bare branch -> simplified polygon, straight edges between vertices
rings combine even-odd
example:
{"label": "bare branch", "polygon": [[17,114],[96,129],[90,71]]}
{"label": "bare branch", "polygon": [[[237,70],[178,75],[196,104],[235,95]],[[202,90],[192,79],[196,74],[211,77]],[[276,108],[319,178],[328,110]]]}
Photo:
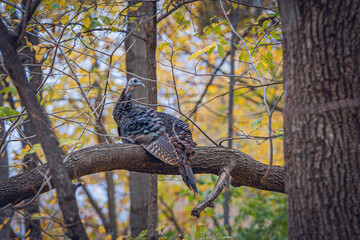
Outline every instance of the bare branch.
{"label": "bare branch", "polygon": [[214,203],[213,203],[215,200],[221,193],[229,180],[230,175],[228,174],[225,171],[221,173],[219,177],[215,187],[213,191],[203,200],[198,204],[195,207],[192,211],[191,214],[192,215],[199,218],[200,217],[200,213],[207,207],[214,207]]}
{"label": "bare branch", "polygon": [[156,22],[158,23],[162,20],[169,16],[170,15],[175,11],[181,7],[186,4],[192,3],[197,1],[199,0],[190,0],[188,1],[180,2],[177,4],[170,10],[164,13],[157,17]]}

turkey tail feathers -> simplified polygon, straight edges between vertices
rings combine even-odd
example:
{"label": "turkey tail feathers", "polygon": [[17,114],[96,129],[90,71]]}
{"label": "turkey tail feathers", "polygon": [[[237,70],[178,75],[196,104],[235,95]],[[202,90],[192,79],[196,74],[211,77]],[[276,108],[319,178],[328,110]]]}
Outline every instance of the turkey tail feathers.
{"label": "turkey tail feathers", "polygon": [[196,181],[192,170],[190,166],[191,165],[187,163],[183,164],[185,165],[179,166],[179,170],[181,175],[184,182],[190,190],[192,190],[197,196],[198,192],[196,184]]}
{"label": "turkey tail feathers", "polygon": [[162,161],[168,164],[173,165],[177,165],[178,159],[175,149],[172,145],[168,136],[167,135],[164,135],[160,136],[155,140],[148,144],[143,144],[142,146],[151,154]]}

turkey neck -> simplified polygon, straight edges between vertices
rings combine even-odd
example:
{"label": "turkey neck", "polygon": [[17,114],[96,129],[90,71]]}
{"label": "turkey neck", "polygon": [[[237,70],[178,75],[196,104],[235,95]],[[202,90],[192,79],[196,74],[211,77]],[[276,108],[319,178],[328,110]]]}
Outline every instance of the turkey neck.
{"label": "turkey neck", "polygon": [[120,119],[122,115],[123,115],[128,112],[132,108],[133,104],[131,100],[131,91],[128,91],[126,94],[126,89],[124,89],[121,94],[115,106],[113,111],[113,115],[114,119]]}

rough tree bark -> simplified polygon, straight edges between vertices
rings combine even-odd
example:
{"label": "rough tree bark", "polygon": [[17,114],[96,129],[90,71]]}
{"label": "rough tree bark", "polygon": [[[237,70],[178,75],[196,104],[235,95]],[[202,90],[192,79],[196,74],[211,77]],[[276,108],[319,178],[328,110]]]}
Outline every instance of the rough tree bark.
{"label": "rough tree bark", "polygon": [[[30,204],[30,205],[25,208],[25,232],[31,231],[28,236],[31,240],[37,240],[42,239],[42,235],[41,228],[40,219],[36,218],[32,218],[32,214],[40,213],[39,203],[38,205],[38,199]],[[35,53],[29,48],[23,48],[25,49],[21,52],[26,56],[22,56],[22,63],[31,63],[28,67],[31,75],[30,79],[30,83],[37,89],[41,85],[43,77],[41,68],[40,64],[36,61],[35,57]],[[32,169],[36,167],[38,161],[38,157],[35,152],[24,157],[23,161],[27,169]],[[30,119],[27,119],[27,121],[24,121],[23,128],[24,135],[28,137],[36,135],[35,131],[31,124]],[[26,34],[28,41],[35,45],[39,44],[40,42],[38,37],[31,34]],[[29,139],[31,145],[33,145],[40,143],[37,137],[33,137]],[[42,99],[42,92],[39,92],[40,100]],[[46,115],[46,119],[50,126],[50,121]],[[26,145],[23,141],[23,147]],[[25,46],[26,42],[21,45]],[[29,198],[28,201],[32,201]],[[23,5],[23,10],[25,7]]]}
{"label": "rough tree bark", "polygon": [[[129,21],[127,28],[128,32],[135,30],[133,34],[147,40],[144,41],[131,35],[128,36],[125,42],[126,54],[127,78],[129,79],[137,75],[138,76],[150,79],[156,79],[156,64],[155,60],[156,42],[156,17],[154,17],[156,10],[156,2],[145,2],[135,11],[128,12],[129,17],[136,17],[136,22]],[[130,220],[131,236],[135,237],[139,235],[141,231],[148,229],[148,221],[147,223],[148,216],[152,219],[158,215],[151,214],[155,211],[157,214],[157,202],[153,200],[157,195],[157,176],[136,172],[130,172]],[[145,88],[137,88],[132,95],[133,99],[136,99],[141,102],[148,104],[157,104],[156,98],[157,94],[156,87],[156,82],[144,80]],[[149,236],[155,231],[154,224],[149,225],[149,227],[154,230],[149,232]],[[132,5],[140,2],[130,0],[127,4]],[[148,212],[149,207],[153,212]],[[138,26],[139,31],[135,31]],[[148,194],[151,190],[151,195]],[[155,221],[150,220],[151,223]]]}
{"label": "rough tree bark", "polygon": [[[228,127],[228,147],[233,149],[233,140],[232,142],[233,134],[233,129],[234,119],[233,115],[234,109],[234,91],[235,77],[234,79],[235,71],[235,54],[236,48],[235,43],[237,39],[236,33],[232,32],[231,42],[230,59],[230,73],[229,94]],[[229,181],[226,185],[224,192],[224,224],[230,236],[232,229],[230,223],[230,185]],[[239,8],[236,9],[232,8],[232,22],[235,29],[237,29],[239,14]]]}
{"label": "rough tree bark", "polygon": [[[8,221],[0,230],[0,239],[10,239],[11,229],[10,222],[11,224],[11,218],[13,214],[12,210],[8,209],[4,209],[6,210],[0,211],[0,224],[3,224],[5,220]],[[0,181],[4,181],[4,180],[8,179],[9,174],[8,163],[7,151],[5,147],[4,152],[0,152]],[[5,132],[5,121],[1,121],[0,124],[0,139],[4,138]],[[4,94],[5,93],[0,93],[0,106],[3,106]],[[0,77],[0,91],[3,90],[2,80]]]}
{"label": "rough tree bark", "polygon": [[[156,27],[156,1],[151,1],[145,4],[148,12],[145,16],[150,19],[148,19],[145,24],[146,46],[147,77],[148,79],[157,80],[156,69],[156,38],[157,34]],[[158,191],[158,178],[157,174],[151,174],[149,177],[148,202],[147,229],[148,227],[147,238],[153,240],[158,239],[156,230],[157,226],[157,213],[158,207],[157,203]],[[148,81],[147,85],[148,97],[148,103],[153,105],[157,104],[157,81]],[[156,110],[156,106],[152,107]]]}
{"label": "rough tree bark", "polygon": [[[0,49],[1,53],[4,58],[4,64],[7,71],[17,89],[22,103],[26,108],[29,114],[29,117],[41,144],[49,164],[50,172],[54,181],[54,184],[57,188],[57,195],[59,200],[59,204],[62,211],[68,235],[74,239],[88,239],[84,228],[80,220],[73,187],[72,183],[69,178],[68,174],[62,163],[62,152],[58,145],[59,145],[56,137],[50,129],[39,102],[37,101],[35,88],[28,81],[23,67],[16,49],[18,45],[16,44],[19,39],[19,35],[14,35],[14,33],[9,31],[1,19],[0,22]],[[27,24],[25,20],[23,24]]]}
{"label": "rough tree bark", "polygon": [[[104,171],[119,170],[137,171],[155,174],[175,175],[179,174],[178,167],[166,164],[149,155],[141,146],[128,144],[103,144],[86,148],[73,152],[65,163],[65,167],[71,179],[76,179],[86,175]],[[234,150],[217,147],[196,147],[196,156],[191,163],[194,173],[214,174],[219,175],[223,170],[229,166],[233,167],[231,173],[231,184],[236,187],[247,186],[259,189],[285,193],[283,178],[284,172],[283,167],[275,166],[272,170],[268,180],[262,184],[260,180],[267,169],[267,165],[260,163],[244,153]],[[10,203],[16,204],[25,199],[34,196],[43,183],[43,176],[48,168],[46,164],[35,169],[30,170],[6,180],[0,183],[0,208]],[[47,184],[43,191],[47,191]]]}
{"label": "rough tree bark", "polygon": [[284,80],[285,96],[284,119],[284,142],[286,177],[286,191],[288,195],[288,206],[289,234],[291,239],[358,239],[360,235],[360,93],[360,1],[341,0],[327,1],[291,1],[279,0],[279,9],[283,26],[284,40]]}

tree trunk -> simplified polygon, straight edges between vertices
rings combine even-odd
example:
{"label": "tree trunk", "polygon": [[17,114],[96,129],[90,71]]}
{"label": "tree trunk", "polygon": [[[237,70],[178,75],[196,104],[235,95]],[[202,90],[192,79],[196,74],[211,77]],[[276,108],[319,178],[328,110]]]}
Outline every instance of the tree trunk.
{"label": "tree trunk", "polygon": [[[11,229],[10,223],[11,221],[10,217],[11,218],[13,214],[13,211],[9,209],[5,209],[1,211],[0,212],[0,224],[4,224],[2,223],[8,218],[8,222],[0,229],[0,239],[10,239]],[[8,179],[9,173],[8,165],[7,148],[6,149],[5,147],[4,152],[0,152],[0,181],[4,181],[4,180]],[[5,132],[5,121],[1,121],[0,124],[0,139],[4,138]],[[4,94],[5,93],[0,93],[0,106],[3,106]],[[3,90],[2,79],[0,79],[0,91]]]}
{"label": "tree trunk", "polygon": [[[233,149],[233,140],[232,142],[233,134],[233,129],[234,119],[233,115],[234,109],[234,91],[235,77],[234,79],[235,71],[235,54],[236,48],[235,43],[237,38],[236,33],[232,32],[231,44],[230,57],[230,73],[229,94],[228,118],[228,148]],[[230,223],[230,181],[228,181],[225,187],[224,192],[224,202],[223,206],[224,210],[224,225],[230,236],[232,229]],[[232,8],[232,23],[235,29],[237,29],[239,14],[239,8],[236,9]]]}
{"label": "tree trunk", "polygon": [[50,173],[52,177],[54,184],[57,189],[57,195],[62,212],[68,236],[74,239],[88,239],[84,228],[80,220],[73,185],[66,171],[62,162],[62,151],[58,146],[59,144],[56,137],[46,121],[46,118],[36,97],[36,89],[28,81],[26,74],[15,45],[13,33],[9,31],[4,23],[0,20],[0,32],[1,36],[0,41],[0,47],[1,53],[4,59],[4,65],[16,88],[19,94],[20,99],[22,103],[26,108],[29,114],[28,115],[40,141],[49,165]]}
{"label": "tree trunk", "polygon": [[288,208],[289,234],[291,239],[358,239],[360,235],[360,93],[360,20],[359,13],[360,1],[290,1],[278,0],[284,35],[284,80],[285,96],[284,119],[284,149],[285,153],[286,189],[288,196]]}
{"label": "tree trunk", "polygon": [[[156,64],[155,60],[156,40],[156,27],[154,15],[156,11],[156,2],[143,2],[138,10],[129,12],[129,17],[136,17],[136,22],[128,22],[127,30],[130,32],[137,28],[137,24],[140,23],[139,28],[139,32],[135,30],[133,34],[126,39],[125,46],[127,52],[126,57],[126,63],[128,74],[128,80],[136,75],[146,78],[156,79]],[[157,177],[151,176],[147,174],[135,172],[130,172],[130,222],[131,236],[134,237],[138,236],[140,232],[147,229],[148,208],[150,207],[151,210],[157,212],[156,202],[153,201],[155,192],[154,189],[157,184]],[[144,103],[156,104],[156,82],[144,80],[145,88],[137,88],[132,95],[132,98]],[[128,1],[130,6],[140,1]],[[148,189],[152,192],[151,199],[148,195]],[[135,35],[147,40],[146,43]],[[155,218],[151,212],[150,217]],[[148,206],[150,201],[153,206]]]}
{"label": "tree trunk", "polygon": [[[156,11],[156,1],[147,3],[148,14],[147,17],[152,17],[145,23],[146,45],[147,76],[147,78],[155,80],[157,79],[156,72],[156,37],[157,33],[156,28],[156,19],[155,15]],[[156,174],[151,174],[149,177],[148,200],[148,205],[147,226],[148,230],[147,237],[148,240],[153,240],[158,239],[156,230],[157,224],[157,203],[158,189],[157,191],[158,183],[158,178]],[[148,97],[148,104],[157,104],[157,81],[150,81],[147,83]],[[156,110],[156,106],[152,107]]]}
{"label": "tree trunk", "polygon": [[[32,215],[40,213],[38,201],[39,199],[33,201],[30,205],[25,208],[25,232],[31,231],[28,236],[31,240],[37,240],[42,239],[42,236],[40,220],[39,218],[32,218]],[[23,57],[22,61],[31,63],[28,67],[31,73],[30,82],[36,89],[41,85],[42,81],[42,74],[41,65],[36,61],[35,57],[35,53],[29,48],[24,48],[23,53],[26,57]],[[25,156],[23,160],[26,169],[34,169],[37,165],[38,157],[36,153],[32,153]],[[23,126],[25,136],[29,137],[37,134],[32,126],[29,117],[26,122],[25,120]],[[37,36],[34,36],[30,34],[26,34],[28,39],[33,45],[39,44],[39,40]],[[40,143],[39,139],[36,137],[32,137],[34,138],[29,138],[30,143],[33,145]],[[47,116],[45,116],[47,121],[50,125],[51,123]],[[42,98],[42,93],[40,91],[40,102]],[[23,143],[23,148],[27,145]],[[31,198],[26,201],[26,202],[31,201]],[[25,43],[22,44],[25,45]]]}

